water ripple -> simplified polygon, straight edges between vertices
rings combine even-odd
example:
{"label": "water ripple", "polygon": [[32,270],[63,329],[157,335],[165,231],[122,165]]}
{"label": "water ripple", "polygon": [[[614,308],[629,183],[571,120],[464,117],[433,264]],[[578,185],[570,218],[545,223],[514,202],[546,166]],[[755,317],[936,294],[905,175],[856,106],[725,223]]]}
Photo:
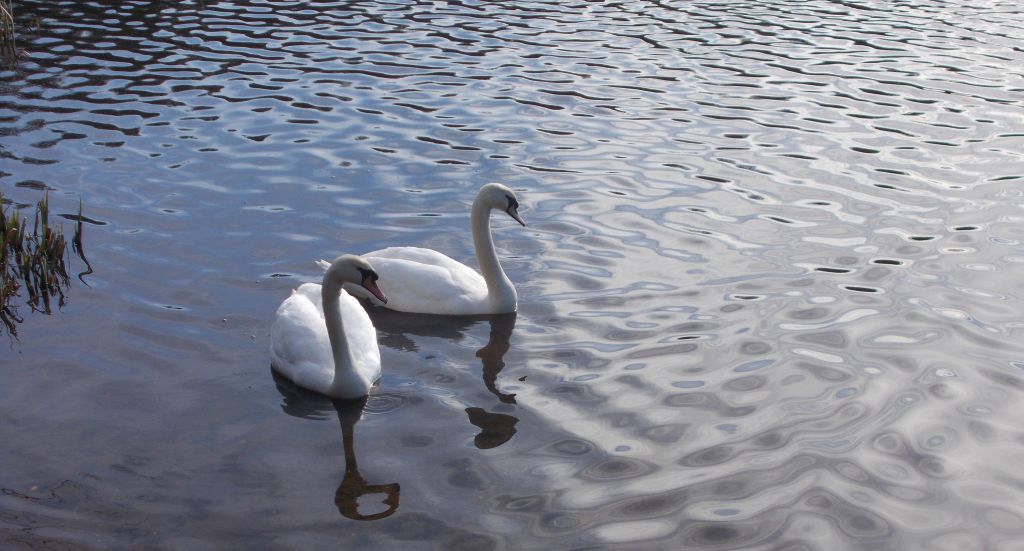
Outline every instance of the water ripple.
{"label": "water ripple", "polygon": [[[3,453],[0,531],[32,546],[194,547],[229,538],[249,546],[317,548],[336,535],[379,549],[418,543],[443,549],[552,548],[835,549],[998,548],[1019,542],[1024,530],[1017,471],[1024,366],[1019,303],[1024,272],[1021,168],[1024,13],[1016,3],[882,2],[517,2],[513,3],[284,1],[87,3],[61,0],[17,2],[19,67],[0,70],[0,175],[5,201],[20,209],[45,191],[69,221],[81,197],[97,269],[79,308],[39,322],[36,335],[57,336],[62,347],[25,343],[2,395],[9,453]],[[494,217],[495,243],[520,296],[520,312],[497,354],[474,323],[377,318],[386,376],[363,410],[355,441],[363,477],[401,481],[403,502],[389,522],[339,525],[333,492],[344,475],[331,404],[286,391],[284,403],[266,371],[266,321],[291,286],[317,277],[311,259],[402,244],[428,246],[473,264],[467,209],[479,183],[506,180],[521,193],[526,230]],[[254,536],[237,509],[277,520]],[[167,418],[191,429],[170,439]],[[116,514],[125,528],[94,529]]]}

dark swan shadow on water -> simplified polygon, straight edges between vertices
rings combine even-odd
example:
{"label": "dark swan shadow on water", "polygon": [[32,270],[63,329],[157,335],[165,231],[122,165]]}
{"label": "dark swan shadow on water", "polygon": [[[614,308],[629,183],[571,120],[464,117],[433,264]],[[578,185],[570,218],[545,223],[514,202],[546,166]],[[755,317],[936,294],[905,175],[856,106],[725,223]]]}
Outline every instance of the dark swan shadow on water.
{"label": "dark swan shadow on water", "polygon": [[[505,366],[504,356],[508,352],[517,317],[517,313],[467,316],[447,316],[405,313],[367,305],[367,309],[376,329],[380,332],[379,344],[401,351],[415,351],[419,348],[410,335],[458,340],[462,340],[475,325],[489,323],[489,341],[475,353],[482,362],[482,379],[487,390],[503,404],[513,406],[517,403],[514,393],[504,393],[497,387],[497,378]],[[471,423],[482,430],[473,441],[479,449],[493,448],[505,443],[515,434],[518,420],[515,416],[504,413],[491,412],[479,407],[467,407],[465,411]]]}
{"label": "dark swan shadow on water", "polygon": [[[361,418],[368,399],[367,397],[351,400],[334,400],[298,387],[276,372],[272,371],[277,388],[282,396],[282,410],[292,416],[307,419],[327,419],[332,411],[336,413],[341,427],[345,459],[345,468],[343,477],[335,493],[335,505],[342,516],[355,520],[366,521],[379,520],[390,516],[397,511],[399,504],[400,486],[397,482],[385,484],[369,484],[359,472],[354,443],[354,427]],[[381,494],[380,501],[387,509],[371,513],[360,513],[360,499],[375,494]]]}

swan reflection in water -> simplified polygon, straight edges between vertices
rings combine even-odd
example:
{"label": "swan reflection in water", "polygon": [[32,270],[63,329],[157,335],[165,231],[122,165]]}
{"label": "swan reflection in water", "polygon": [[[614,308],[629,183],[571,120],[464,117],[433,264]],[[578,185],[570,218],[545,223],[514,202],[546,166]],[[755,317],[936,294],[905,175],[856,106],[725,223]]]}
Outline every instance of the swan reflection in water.
{"label": "swan reflection in water", "polygon": [[[397,482],[385,484],[369,484],[359,472],[354,443],[354,427],[361,417],[369,397],[350,400],[334,400],[298,387],[277,373],[273,372],[275,383],[283,398],[282,409],[286,414],[305,419],[325,419],[333,408],[341,426],[345,458],[345,468],[343,477],[335,493],[335,504],[341,515],[354,520],[371,521],[385,518],[397,511],[399,504],[400,486]],[[379,493],[383,497],[378,501],[387,507],[383,510],[371,513],[361,513],[359,499]],[[369,500],[363,499],[364,505]]]}
{"label": "swan reflection in water", "polygon": [[[517,317],[516,312],[501,314],[470,316],[438,316],[426,314],[412,314],[394,311],[383,308],[367,307],[368,312],[379,334],[379,345],[402,351],[415,351],[419,348],[410,335],[448,339],[454,341],[463,340],[472,328],[484,322],[489,324],[490,329],[488,342],[475,353],[482,362],[482,377],[485,388],[507,407],[516,405],[515,393],[503,393],[497,386],[498,376],[505,367],[504,356],[508,352]],[[471,424],[482,430],[473,440],[478,449],[490,449],[505,443],[515,434],[518,420],[515,416],[504,413],[491,412],[479,407],[467,407],[465,410]]]}

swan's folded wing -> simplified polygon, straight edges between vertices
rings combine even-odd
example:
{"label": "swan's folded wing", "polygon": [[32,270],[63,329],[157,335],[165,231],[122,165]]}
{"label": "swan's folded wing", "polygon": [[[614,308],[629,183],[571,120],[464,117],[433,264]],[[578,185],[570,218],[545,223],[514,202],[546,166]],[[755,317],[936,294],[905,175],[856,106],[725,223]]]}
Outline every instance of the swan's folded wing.
{"label": "swan's folded wing", "polygon": [[451,264],[455,264],[462,265],[450,257],[433,249],[417,247],[390,247],[366,253],[362,256],[371,261],[376,258],[384,258],[404,260],[426,264],[444,266]]}
{"label": "swan's folded wing", "polygon": [[[451,314],[480,313],[487,311],[487,291],[486,284],[481,275],[472,269],[440,253],[426,249],[406,248],[389,248],[366,255],[380,277],[379,285],[388,298],[387,307],[399,311],[419,313]],[[371,298],[361,287],[346,284],[346,289],[358,296]],[[396,253],[396,256],[384,256],[383,253]],[[381,303],[371,299],[376,305]]]}
{"label": "swan's folded wing", "polygon": [[452,285],[465,289],[484,288],[486,284],[481,276],[477,271],[462,263],[436,250],[414,247],[391,247],[368,253],[366,257],[379,263],[382,259],[393,260],[404,260],[412,263],[440,268],[447,274],[445,278],[450,280]]}
{"label": "swan's folded wing", "polygon": [[[381,260],[404,260],[412,263],[438,267],[447,271],[455,281],[461,281],[461,285],[468,285],[475,284],[477,278],[482,278],[476,271],[469,267],[436,250],[417,247],[389,247],[360,255],[373,265],[375,270],[383,278],[382,270],[378,265]],[[321,259],[316,262],[323,270],[327,270],[331,265],[329,261]]]}
{"label": "swan's folded wing", "polygon": [[303,365],[333,364],[320,301],[319,285],[311,284],[304,284],[279,306],[271,331],[271,356],[273,365],[280,370],[300,370]]}

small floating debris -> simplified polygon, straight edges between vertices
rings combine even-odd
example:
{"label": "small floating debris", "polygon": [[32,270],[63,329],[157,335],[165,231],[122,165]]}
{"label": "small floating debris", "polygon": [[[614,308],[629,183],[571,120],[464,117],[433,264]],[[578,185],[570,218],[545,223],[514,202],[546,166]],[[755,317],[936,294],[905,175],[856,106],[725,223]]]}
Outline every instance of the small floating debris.
{"label": "small floating debris", "polygon": [[877,288],[862,286],[848,285],[844,285],[843,288],[850,291],[866,293],[880,293],[881,289]]}

